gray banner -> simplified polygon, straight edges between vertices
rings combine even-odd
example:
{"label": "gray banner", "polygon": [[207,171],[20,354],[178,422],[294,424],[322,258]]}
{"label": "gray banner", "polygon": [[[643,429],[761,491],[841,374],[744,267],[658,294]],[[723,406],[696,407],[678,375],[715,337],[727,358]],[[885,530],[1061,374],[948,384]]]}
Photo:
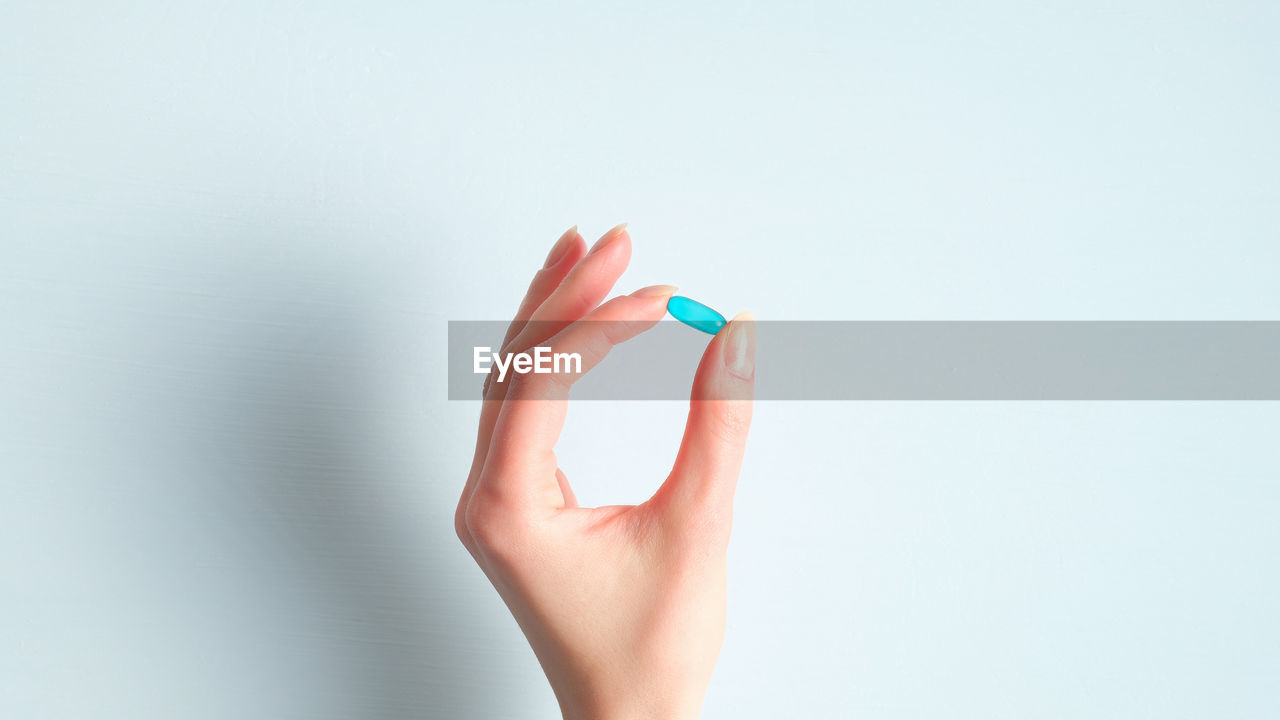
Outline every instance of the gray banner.
{"label": "gray banner", "polygon": [[[1143,321],[757,321],[756,397],[770,400],[1280,400],[1280,322],[1262,321],[1163,322]],[[586,400],[672,400],[688,398],[693,374],[711,337],[673,321],[666,321],[613,349],[606,359],[574,384],[572,398]],[[449,399],[478,400],[485,375],[474,373],[475,348],[487,346],[496,352],[506,330],[507,322],[449,322]]]}

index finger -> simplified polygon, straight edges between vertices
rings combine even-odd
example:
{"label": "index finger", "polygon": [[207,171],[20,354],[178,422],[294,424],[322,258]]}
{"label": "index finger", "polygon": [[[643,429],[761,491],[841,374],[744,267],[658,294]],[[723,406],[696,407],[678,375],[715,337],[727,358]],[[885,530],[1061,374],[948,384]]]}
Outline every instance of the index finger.
{"label": "index finger", "polygon": [[520,505],[559,508],[564,500],[556,476],[557,465],[554,448],[564,425],[570,388],[576,379],[602,361],[613,347],[652,327],[663,317],[667,300],[675,290],[670,286],[654,286],[608,301],[581,319],[569,325],[546,343],[552,353],[576,353],[581,359],[581,373],[521,374],[511,379],[494,431],[478,488],[493,496],[500,497]]}

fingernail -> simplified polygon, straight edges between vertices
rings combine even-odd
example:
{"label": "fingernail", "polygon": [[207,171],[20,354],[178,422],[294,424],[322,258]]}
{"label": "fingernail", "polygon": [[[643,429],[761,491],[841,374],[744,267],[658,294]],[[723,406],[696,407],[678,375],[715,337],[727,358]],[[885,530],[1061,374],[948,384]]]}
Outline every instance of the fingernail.
{"label": "fingernail", "polygon": [[640,298],[657,297],[661,296],[668,297],[674,294],[678,288],[672,285],[654,285],[637,290],[630,295],[633,297]]}
{"label": "fingernail", "polygon": [[628,223],[624,222],[611,229],[600,238],[592,247],[589,254],[593,254],[603,248],[610,244],[624,233]]}
{"label": "fingernail", "polygon": [[729,333],[725,339],[723,350],[723,360],[729,373],[743,380],[752,380],[754,376],[754,361],[755,341],[754,320],[749,312],[743,312],[734,317],[728,326]]}
{"label": "fingernail", "polygon": [[544,264],[544,269],[552,267],[562,259],[569,251],[573,245],[578,235],[576,224],[564,233],[560,238],[553,246],[548,255]]}

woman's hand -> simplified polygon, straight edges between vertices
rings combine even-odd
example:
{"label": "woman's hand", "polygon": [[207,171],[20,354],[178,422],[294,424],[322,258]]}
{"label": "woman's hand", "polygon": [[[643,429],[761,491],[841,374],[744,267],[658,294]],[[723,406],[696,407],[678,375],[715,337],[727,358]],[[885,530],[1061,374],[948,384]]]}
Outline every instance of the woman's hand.
{"label": "woman's hand", "polygon": [[[640,505],[579,508],[565,474],[558,469],[554,447],[563,426],[570,383],[564,375],[526,374],[486,383],[474,461],[455,516],[456,532],[506,602],[539,658],[566,718],[697,718],[722,641],[725,621],[726,561],[734,493],[750,421],[753,391],[755,335],[749,315],[736,317],[712,339],[697,370],[685,435],[671,472],[651,499]],[[589,252],[575,227],[560,238],[534,278],[504,341],[503,355],[537,346],[581,354],[584,373],[605,357],[610,348],[659,322],[674,287],[654,286],[601,303],[629,262],[632,243],[623,225],[606,233]]]}

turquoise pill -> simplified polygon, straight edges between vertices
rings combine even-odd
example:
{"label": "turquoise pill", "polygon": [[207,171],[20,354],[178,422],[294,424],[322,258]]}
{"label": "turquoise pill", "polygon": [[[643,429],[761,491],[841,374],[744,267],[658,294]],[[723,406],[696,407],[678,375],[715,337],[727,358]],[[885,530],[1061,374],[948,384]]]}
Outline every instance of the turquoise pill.
{"label": "turquoise pill", "polygon": [[686,297],[678,296],[672,296],[668,301],[667,310],[671,315],[684,324],[706,333],[714,335],[726,324],[726,319],[719,313],[707,306]]}

